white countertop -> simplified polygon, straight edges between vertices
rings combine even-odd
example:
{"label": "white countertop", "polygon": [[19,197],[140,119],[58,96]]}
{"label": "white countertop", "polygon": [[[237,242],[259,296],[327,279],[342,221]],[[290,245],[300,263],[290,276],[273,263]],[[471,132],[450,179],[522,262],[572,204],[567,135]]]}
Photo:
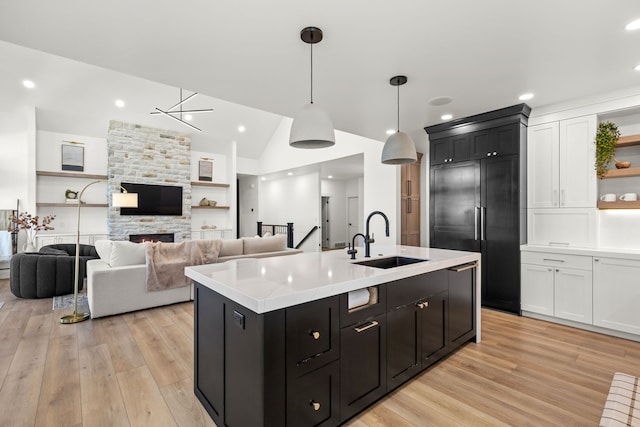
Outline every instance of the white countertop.
{"label": "white countertop", "polygon": [[640,250],[634,249],[601,248],[589,248],[565,246],[547,245],[521,245],[521,251],[540,252],[565,254],[574,255],[597,256],[602,257],[621,258],[625,259],[640,260]]}
{"label": "white countertop", "polygon": [[[364,248],[358,248],[357,260],[351,260],[345,249],[265,258],[247,258],[221,263],[187,267],[185,271],[186,276],[259,314],[316,300],[375,285],[475,261],[480,262],[480,253],[405,246],[386,246],[373,244],[371,248],[372,258],[364,258]],[[370,259],[381,258],[395,255],[426,259],[430,261],[388,269],[360,266],[352,263]]]}

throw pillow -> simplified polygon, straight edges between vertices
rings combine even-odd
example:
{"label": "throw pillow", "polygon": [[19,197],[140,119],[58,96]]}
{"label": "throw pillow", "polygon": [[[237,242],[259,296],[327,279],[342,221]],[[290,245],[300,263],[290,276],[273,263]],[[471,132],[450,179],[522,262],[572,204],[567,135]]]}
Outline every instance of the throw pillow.
{"label": "throw pillow", "polygon": [[113,241],[109,265],[112,267],[143,264],[145,264],[146,247],[147,243],[136,243],[128,241]]}
{"label": "throw pillow", "polygon": [[110,262],[112,247],[113,241],[104,239],[106,240],[99,240],[95,241],[94,246],[101,260],[109,264]]}
{"label": "throw pillow", "polygon": [[251,254],[269,252],[280,251],[286,249],[286,236],[284,235],[278,234],[274,236],[259,238],[245,238],[243,239],[244,254]]}
{"label": "throw pillow", "polygon": [[70,255],[66,251],[45,246],[39,250],[39,253],[43,254],[54,255],[63,255],[68,256]]}
{"label": "throw pillow", "polygon": [[227,240],[222,240],[222,244],[220,250],[219,257],[232,256],[242,255],[243,251],[243,241],[239,239],[231,239]]}

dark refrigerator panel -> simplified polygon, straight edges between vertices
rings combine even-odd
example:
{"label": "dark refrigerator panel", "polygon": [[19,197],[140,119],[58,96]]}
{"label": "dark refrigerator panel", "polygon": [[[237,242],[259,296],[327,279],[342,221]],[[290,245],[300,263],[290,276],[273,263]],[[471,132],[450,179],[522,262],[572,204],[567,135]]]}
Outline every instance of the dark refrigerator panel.
{"label": "dark refrigerator panel", "polygon": [[432,186],[430,208],[430,220],[432,227],[430,247],[480,252],[479,208],[480,204],[480,162],[463,162],[449,165],[443,165],[432,167],[431,172],[431,180]]}
{"label": "dark refrigerator panel", "polygon": [[484,227],[482,245],[482,301],[483,305],[514,312],[519,312],[520,302],[520,286],[514,284],[519,284],[520,268],[519,213],[518,155],[501,156],[481,160],[482,192],[481,202],[483,213],[481,226]]}

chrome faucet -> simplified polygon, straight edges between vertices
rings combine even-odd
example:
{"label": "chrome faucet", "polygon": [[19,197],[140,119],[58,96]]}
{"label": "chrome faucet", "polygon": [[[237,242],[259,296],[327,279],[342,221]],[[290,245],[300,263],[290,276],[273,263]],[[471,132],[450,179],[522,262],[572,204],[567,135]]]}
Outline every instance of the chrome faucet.
{"label": "chrome faucet", "polygon": [[361,236],[364,238],[366,237],[361,233],[357,233],[353,236],[352,241],[347,252],[347,254],[351,255],[351,258],[349,259],[356,259],[356,255],[357,251],[355,248],[355,239],[357,236]]}
{"label": "chrome faucet", "polygon": [[365,242],[365,257],[370,257],[370,244],[375,242],[373,234],[369,235],[369,228],[370,220],[374,215],[379,214],[384,218],[385,222],[385,228],[386,236],[389,237],[389,222],[387,216],[383,212],[379,211],[372,211],[368,216],[366,222],[366,229],[364,238]]}

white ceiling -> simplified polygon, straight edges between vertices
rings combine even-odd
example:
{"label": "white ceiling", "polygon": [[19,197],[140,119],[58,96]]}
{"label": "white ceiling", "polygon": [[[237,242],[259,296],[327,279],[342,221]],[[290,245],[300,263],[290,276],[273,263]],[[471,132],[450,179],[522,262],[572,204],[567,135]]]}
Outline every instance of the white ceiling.
{"label": "white ceiling", "polygon": [[[337,129],[381,141],[387,138],[385,131],[396,126],[396,89],[388,84],[390,76],[407,74],[409,82],[400,89],[401,129],[424,141],[424,126],[441,123],[440,114],[453,113],[454,119],[519,103],[518,95],[531,91],[537,96],[526,103],[534,108],[581,97],[639,86],[640,74],[632,69],[640,63],[640,31],[626,32],[623,26],[640,16],[640,3],[636,0],[540,0],[536,1],[502,0],[401,0],[397,1],[357,0],[329,0],[313,2],[301,0],[173,1],[141,0],[132,1],[82,2],[68,0],[23,2],[2,0],[0,22],[0,52],[0,108],[7,109],[24,102],[38,107],[38,128],[54,130],[58,124],[73,116],[80,134],[92,135],[111,118],[191,132],[165,117],[148,116],[154,107],[168,108],[179,100],[179,87],[202,93],[184,108],[213,108],[217,111],[197,117],[194,123],[205,131],[194,137],[194,149],[215,151],[215,144],[237,140],[239,156],[257,158],[283,115],[291,117],[309,100],[309,47],[298,38],[301,29],[312,24],[324,30],[324,40],[314,47],[314,101],[328,111]],[[448,95],[454,102],[443,106],[430,106],[429,99]],[[29,93],[18,84],[26,77],[36,81],[37,89]],[[20,48],[15,44],[76,60],[70,61]],[[112,105],[115,98],[125,99],[127,106],[120,110]],[[237,133],[239,123],[248,127],[244,134]]]}

